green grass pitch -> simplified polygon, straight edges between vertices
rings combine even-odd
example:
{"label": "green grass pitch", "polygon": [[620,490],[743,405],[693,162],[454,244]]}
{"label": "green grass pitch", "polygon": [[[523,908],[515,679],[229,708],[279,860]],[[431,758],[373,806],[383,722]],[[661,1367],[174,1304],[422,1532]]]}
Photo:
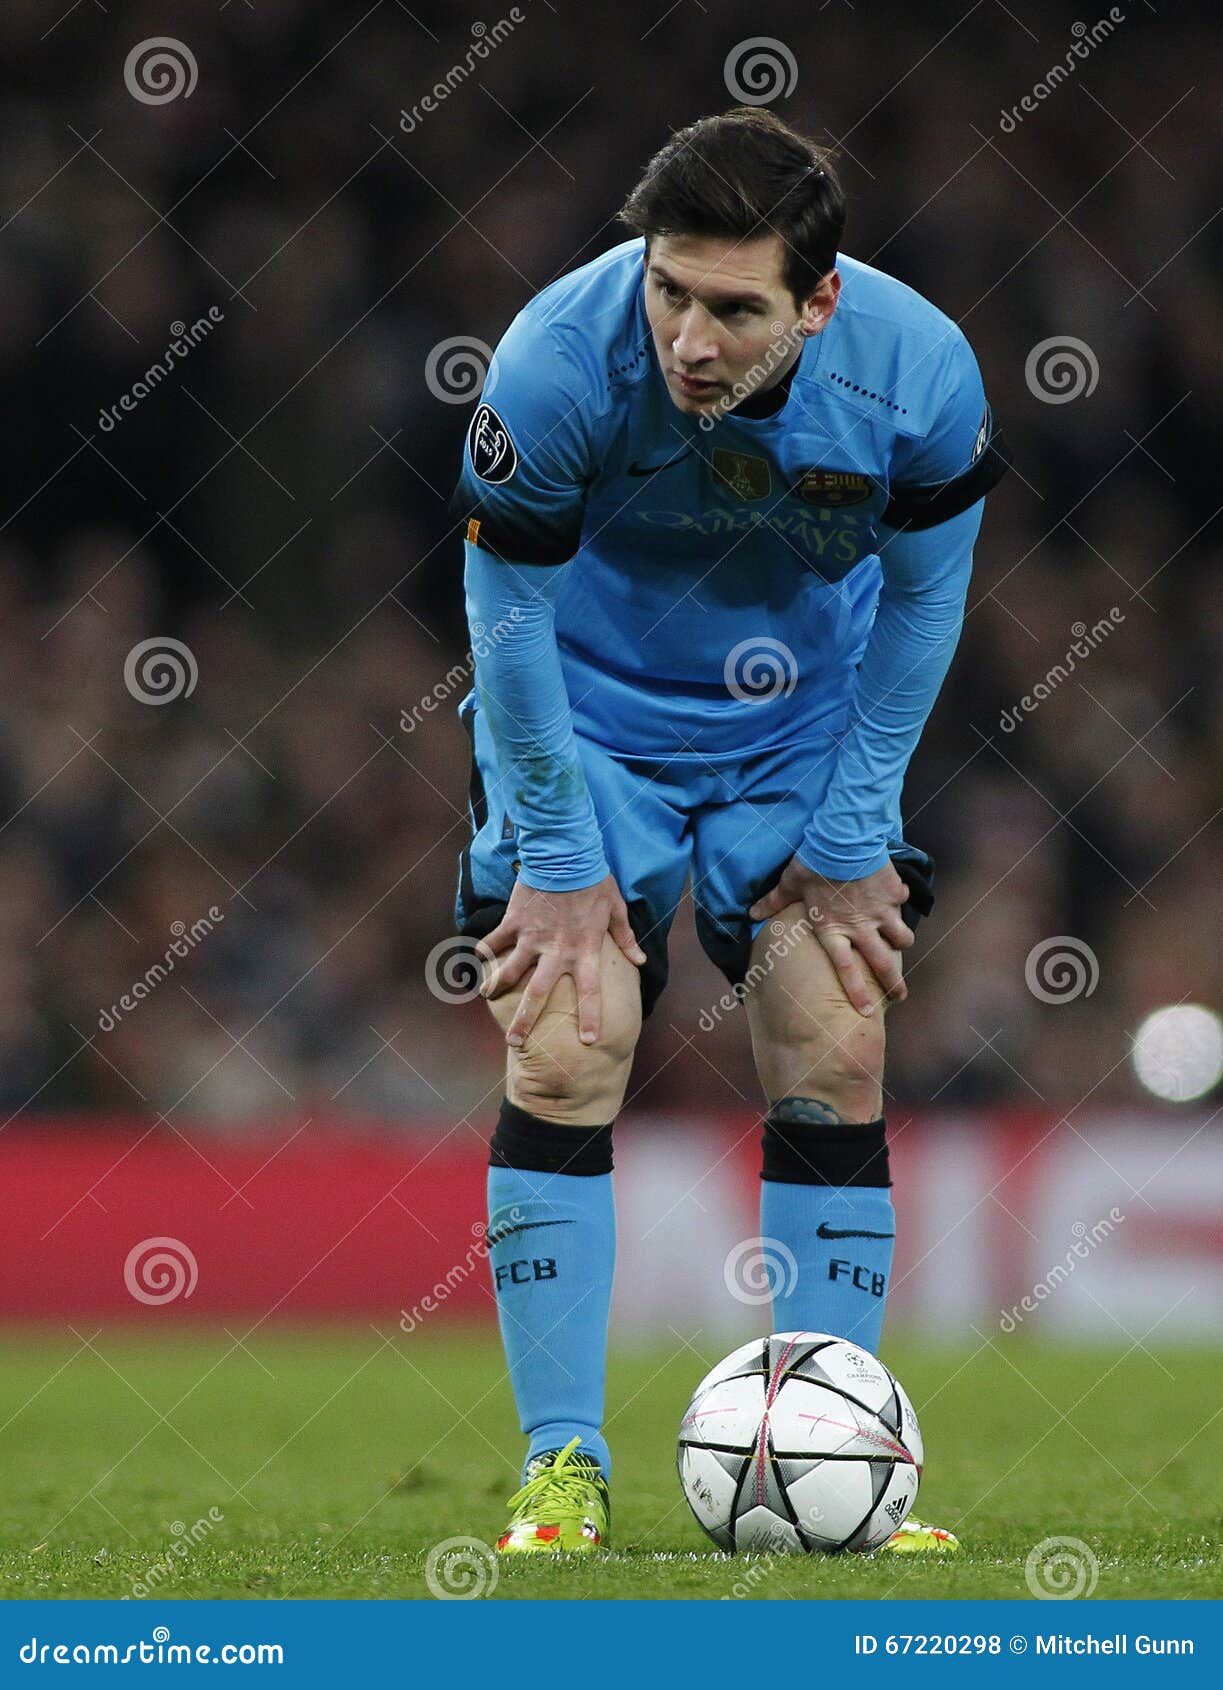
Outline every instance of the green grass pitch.
{"label": "green grass pitch", "polygon": [[[70,1338],[8,1333],[0,1344],[0,1591],[8,1598],[117,1598],[150,1590],[155,1598],[428,1598],[424,1569],[429,1548],[459,1534],[492,1543],[503,1524],[520,1448],[500,1355],[488,1333],[403,1335],[388,1329],[255,1330],[240,1346],[223,1333],[182,1328],[155,1338],[81,1324]],[[1066,1351],[1022,1337],[946,1350],[897,1342],[884,1353],[917,1402],[929,1457],[917,1513],[960,1531],[966,1547],[959,1557],[728,1557],[714,1551],[690,1517],[673,1469],[675,1428],[695,1381],[731,1344],[613,1357],[609,1374],[609,1434],[616,1460],[612,1551],[585,1561],[500,1563],[493,1598],[1026,1598],[1025,1557],[1052,1534],[1081,1538],[1100,1560],[1096,1597],[1206,1597],[1223,1595],[1223,1485],[1219,1479],[1219,1354],[1213,1351]]]}

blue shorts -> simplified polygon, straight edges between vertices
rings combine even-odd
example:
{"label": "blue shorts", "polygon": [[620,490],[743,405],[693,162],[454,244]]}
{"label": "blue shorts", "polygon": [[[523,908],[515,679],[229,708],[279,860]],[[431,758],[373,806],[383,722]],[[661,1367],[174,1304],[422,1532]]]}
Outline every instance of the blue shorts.
{"label": "blue shorts", "polygon": [[[634,932],[648,960],[640,971],[644,1016],[653,1008],[667,981],[667,935],[691,870],[696,929],[704,951],[733,985],[741,985],[749,967],[752,942],[764,923],[748,918],[749,907],[774,886],[801,843],[807,824],[827,789],[835,763],[838,742],[828,734],[800,745],[769,749],[717,764],[641,759],[618,755],[579,735],[577,741],[608,862],[623,895]],[[460,934],[482,939],[499,924],[514,885],[519,861],[516,833],[501,795],[501,780],[488,727],[472,693],[458,710],[473,746],[469,804],[473,839],[461,855],[456,920]],[[911,893],[901,913],[911,929],[933,907],[933,861],[928,854],[900,839],[889,850]]]}

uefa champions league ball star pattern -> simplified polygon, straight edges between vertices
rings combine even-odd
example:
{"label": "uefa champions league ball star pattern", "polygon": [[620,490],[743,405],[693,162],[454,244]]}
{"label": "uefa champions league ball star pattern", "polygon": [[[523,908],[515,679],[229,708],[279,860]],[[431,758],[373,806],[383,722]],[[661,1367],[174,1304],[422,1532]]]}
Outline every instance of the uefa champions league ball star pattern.
{"label": "uefa champions league ball star pattern", "polygon": [[924,1450],[916,1416],[903,1387],[877,1358],[856,1345],[825,1333],[780,1333],[740,1346],[699,1383],[679,1428],[678,1469],[683,1491],[700,1525],[722,1550],[784,1553],[868,1553],[881,1547],[903,1523],[917,1497]]}

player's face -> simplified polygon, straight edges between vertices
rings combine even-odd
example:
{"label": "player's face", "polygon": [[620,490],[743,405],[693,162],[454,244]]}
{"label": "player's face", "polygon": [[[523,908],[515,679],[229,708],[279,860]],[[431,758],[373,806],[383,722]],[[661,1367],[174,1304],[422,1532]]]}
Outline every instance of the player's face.
{"label": "player's face", "polygon": [[780,236],[772,233],[746,241],[703,236],[656,236],[651,239],[645,265],[645,302],[657,356],[672,400],[679,409],[690,414],[727,411],[751,393],[765,391],[782,378],[800,354],[803,340],[823,328],[835,309],[840,283],[835,269],[823,278],[810,299],[798,305],[783,279],[784,249]]}

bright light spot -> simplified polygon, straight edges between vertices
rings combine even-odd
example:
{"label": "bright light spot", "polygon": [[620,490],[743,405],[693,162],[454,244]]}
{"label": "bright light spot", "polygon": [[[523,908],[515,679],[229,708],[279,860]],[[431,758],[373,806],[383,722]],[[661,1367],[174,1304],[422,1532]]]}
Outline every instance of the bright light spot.
{"label": "bright light spot", "polygon": [[1131,1057],[1138,1080],[1153,1095],[1172,1102],[1186,1102],[1202,1096],[1215,1087],[1223,1076],[1223,1018],[1203,1005],[1187,1004],[1158,1009],[1143,1020],[1135,1037]]}

